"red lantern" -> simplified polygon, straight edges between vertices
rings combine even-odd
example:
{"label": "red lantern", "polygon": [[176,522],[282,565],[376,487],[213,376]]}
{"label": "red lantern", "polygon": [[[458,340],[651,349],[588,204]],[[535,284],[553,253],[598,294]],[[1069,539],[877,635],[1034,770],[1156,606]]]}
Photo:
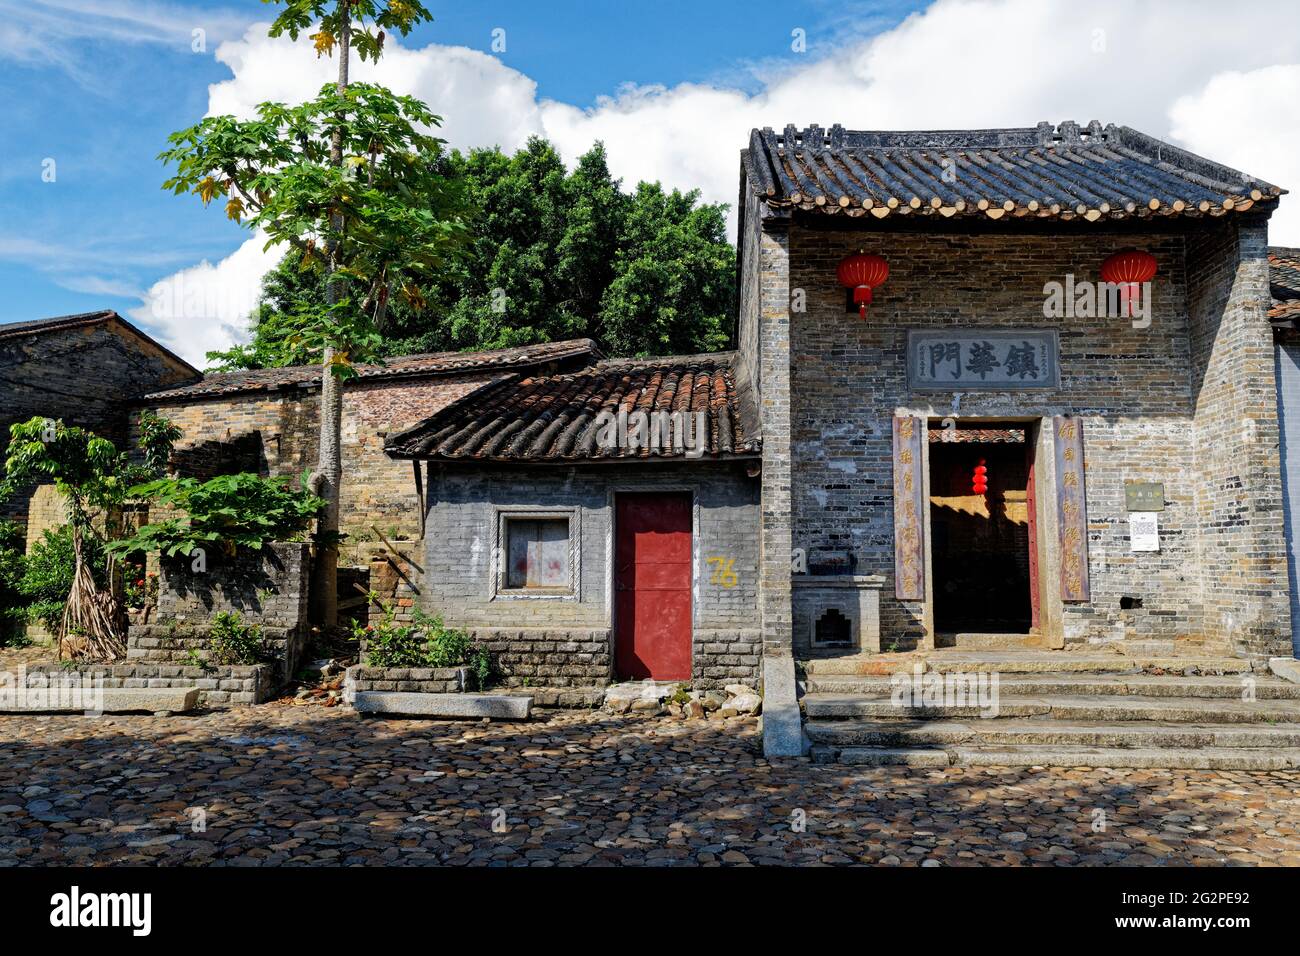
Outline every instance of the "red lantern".
{"label": "red lantern", "polygon": [[879,255],[860,253],[843,258],[837,268],[838,281],[842,286],[853,288],[853,302],[859,305],[860,316],[865,318],[867,305],[872,301],[872,289],[881,285],[886,281],[889,271],[887,261]]}
{"label": "red lantern", "polygon": [[988,488],[987,479],[987,468],[985,459],[979,459],[977,466],[974,469],[972,479],[972,492],[975,494],[985,494]]}
{"label": "red lantern", "polygon": [[1105,282],[1118,284],[1123,313],[1126,317],[1131,314],[1131,303],[1140,293],[1141,284],[1148,282],[1157,274],[1157,263],[1155,257],[1144,251],[1130,249],[1121,251],[1108,257],[1101,266],[1101,278]]}

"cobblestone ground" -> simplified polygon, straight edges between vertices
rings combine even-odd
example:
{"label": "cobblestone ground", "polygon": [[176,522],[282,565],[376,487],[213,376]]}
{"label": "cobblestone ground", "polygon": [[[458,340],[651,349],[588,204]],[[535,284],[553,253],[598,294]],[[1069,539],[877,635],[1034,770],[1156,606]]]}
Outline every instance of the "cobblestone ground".
{"label": "cobblestone ground", "polygon": [[[204,864],[397,863],[501,865],[954,864],[1300,864],[1300,773],[1151,771],[835,768],[797,760],[769,763],[760,756],[757,721],[741,718],[726,723],[614,717],[592,712],[553,714],[524,725],[363,719],[343,709],[275,703],[244,710],[177,717],[0,716],[0,864]],[[206,831],[192,832],[197,809],[206,814]]]}

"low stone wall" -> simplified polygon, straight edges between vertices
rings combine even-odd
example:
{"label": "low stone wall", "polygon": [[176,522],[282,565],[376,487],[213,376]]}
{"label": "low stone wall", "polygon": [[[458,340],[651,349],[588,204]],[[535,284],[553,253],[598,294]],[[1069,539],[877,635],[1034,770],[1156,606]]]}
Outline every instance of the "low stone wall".
{"label": "low stone wall", "polygon": [[78,674],[82,681],[98,681],[103,688],[199,688],[199,706],[219,708],[257,704],[272,699],[278,688],[274,664],[220,666],[208,668],[157,663],[84,664],[68,667],[55,663],[27,665],[24,684],[29,687],[39,687],[67,676],[70,672]]}
{"label": "low stone wall", "polygon": [[702,689],[718,688],[737,683],[757,683],[761,678],[761,667],[763,644],[761,631],[757,629],[695,631],[693,653],[692,686]]}
{"label": "low stone wall", "polygon": [[[140,625],[131,627],[128,638],[127,660],[140,662],[189,665],[195,658],[204,659],[208,651],[210,626],[172,623]],[[301,628],[261,627],[269,658],[267,664],[272,665],[281,681],[289,679],[297,662],[301,657],[306,634]]]}
{"label": "low stone wall", "polygon": [[468,668],[378,668],[355,665],[348,668],[345,674],[345,697],[358,692],[378,691],[424,693],[461,693],[469,688]]}
{"label": "low stone wall", "polygon": [[612,681],[613,671],[611,631],[604,629],[511,628],[506,629],[475,627],[468,630],[472,638],[487,647],[491,654],[501,684],[510,688],[523,687],[527,684],[555,687],[602,686]]}

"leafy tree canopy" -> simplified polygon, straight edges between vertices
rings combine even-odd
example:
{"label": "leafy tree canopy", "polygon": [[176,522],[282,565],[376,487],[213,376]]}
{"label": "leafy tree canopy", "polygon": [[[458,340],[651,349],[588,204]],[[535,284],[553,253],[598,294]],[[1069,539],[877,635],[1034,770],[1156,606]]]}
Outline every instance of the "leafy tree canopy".
{"label": "leafy tree canopy", "polygon": [[[416,297],[394,297],[377,351],[389,356],[419,352],[499,348],[588,336],[613,355],[648,355],[713,351],[727,346],[734,303],[734,250],[725,237],[725,205],[700,203],[698,192],[665,191],[659,184],[642,183],[629,194],[610,173],[604,148],[598,144],[569,172],[550,143],[536,137],[512,157],[494,148],[447,155],[442,169],[462,189],[467,233],[460,258],[449,260]],[[326,273],[310,255],[294,249],[266,278],[252,342],[210,355],[218,368],[231,369],[307,364],[316,356],[307,333],[325,296]]]}

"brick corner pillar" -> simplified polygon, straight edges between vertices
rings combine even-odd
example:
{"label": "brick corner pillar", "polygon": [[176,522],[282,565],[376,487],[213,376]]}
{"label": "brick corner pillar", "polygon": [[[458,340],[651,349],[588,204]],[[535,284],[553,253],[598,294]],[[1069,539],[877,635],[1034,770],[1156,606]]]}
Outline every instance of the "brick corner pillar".
{"label": "brick corner pillar", "polygon": [[1284,522],[1278,410],[1273,334],[1267,315],[1270,300],[1267,255],[1267,218],[1245,218],[1212,224],[1187,239],[1188,308],[1193,370],[1196,492],[1203,559],[1204,631],[1207,639],[1227,645],[1235,654],[1257,660],[1292,655],[1287,546]]}
{"label": "brick corner pillar", "polygon": [[752,232],[748,239],[760,243],[757,301],[746,305],[758,309],[759,399],[762,439],[760,594],[763,648],[764,718],[764,751],[766,756],[800,756],[806,749],[796,694],[792,641],[791,568],[793,542],[791,488],[791,439],[789,231],[774,224]]}

